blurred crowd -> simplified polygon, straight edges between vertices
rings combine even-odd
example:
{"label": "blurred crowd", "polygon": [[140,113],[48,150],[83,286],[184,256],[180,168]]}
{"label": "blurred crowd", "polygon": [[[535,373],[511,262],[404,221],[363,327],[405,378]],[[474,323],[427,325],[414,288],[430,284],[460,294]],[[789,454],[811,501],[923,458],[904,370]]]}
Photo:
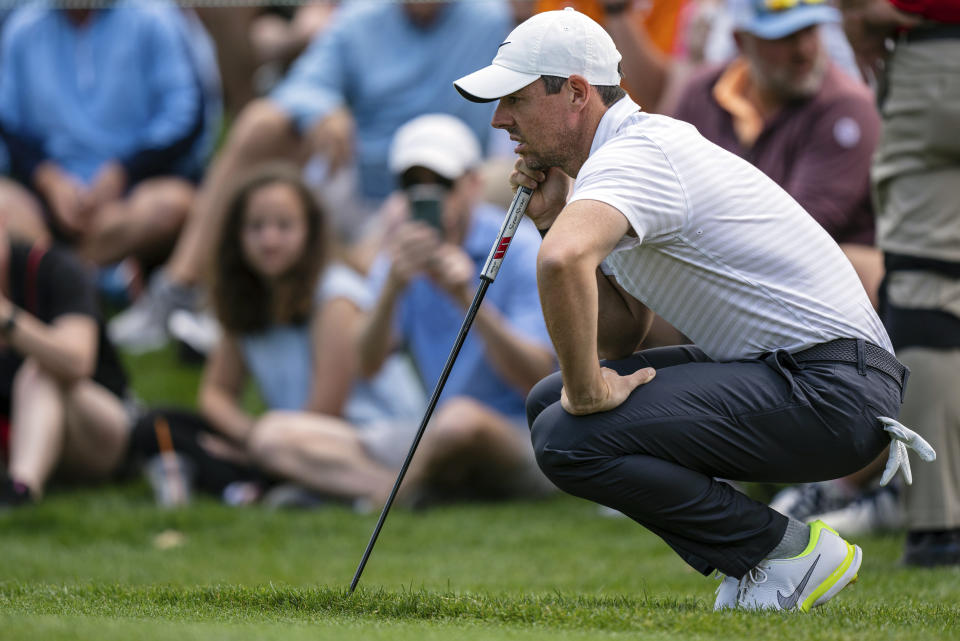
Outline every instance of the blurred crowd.
{"label": "blurred crowd", "polygon": [[[904,561],[917,566],[960,562],[960,191],[960,0],[564,0],[356,1],[190,8],[161,0],[92,1],[87,9],[38,0],[5,13],[0,49],[0,509],[41,501],[49,482],[110,481],[145,473],[162,504],[184,504],[192,492],[207,492],[230,504],[313,505],[342,501],[364,511],[381,505],[389,493],[468,308],[511,196],[507,179],[515,158],[507,132],[489,126],[495,105],[467,102],[454,91],[452,81],[488,64],[513,27],[535,13],[572,6],[604,25],[622,54],[623,87],[642,108],[690,122],[706,138],[758,167],[802,205],[843,248],[888,327],[900,359],[914,371],[901,418],[934,445],[940,459],[916,471],[912,486],[878,486],[883,459],[852,477],[783,489],[772,505],[801,520],[825,519],[845,535],[888,529],[908,531]],[[557,369],[536,288],[537,230],[524,222],[474,322],[397,499],[410,508],[452,501],[542,497],[554,490],[532,458],[523,400],[534,383]],[[136,395],[119,353],[140,354],[173,344],[184,359],[204,364],[195,408],[145,405]],[[687,342],[681,334],[658,318],[638,349]]]}

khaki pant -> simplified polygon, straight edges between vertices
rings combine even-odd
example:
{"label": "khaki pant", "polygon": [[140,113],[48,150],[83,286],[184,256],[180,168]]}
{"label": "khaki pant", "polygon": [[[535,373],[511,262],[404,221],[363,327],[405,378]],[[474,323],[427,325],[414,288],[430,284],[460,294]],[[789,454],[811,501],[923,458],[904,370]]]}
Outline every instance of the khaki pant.
{"label": "khaki pant", "polygon": [[960,349],[942,350],[912,347],[901,350],[896,356],[911,369],[906,398],[901,410],[900,421],[922,435],[937,451],[937,459],[931,463],[925,463],[914,457],[912,461],[913,485],[906,487],[908,528],[912,530],[934,530],[960,527],[960,386],[957,381],[960,370]]}
{"label": "khaki pant", "polygon": [[[883,130],[872,168],[878,244],[885,252],[960,263],[960,38],[946,38],[899,43],[889,60],[886,97],[881,106]],[[912,370],[900,416],[903,423],[920,433],[937,450],[937,460],[926,464],[914,458],[913,472],[914,484],[906,490],[908,528],[914,530],[960,528],[960,348],[942,350],[920,347],[899,349],[897,357]],[[903,270],[888,275],[887,293],[892,304],[903,308],[937,310],[960,317],[960,281],[947,275]]]}
{"label": "khaki pant", "polygon": [[887,77],[888,92],[881,106],[883,129],[872,167],[872,177],[877,225],[878,246],[888,252],[960,262],[960,39],[945,38],[933,40],[899,44],[890,58]]}

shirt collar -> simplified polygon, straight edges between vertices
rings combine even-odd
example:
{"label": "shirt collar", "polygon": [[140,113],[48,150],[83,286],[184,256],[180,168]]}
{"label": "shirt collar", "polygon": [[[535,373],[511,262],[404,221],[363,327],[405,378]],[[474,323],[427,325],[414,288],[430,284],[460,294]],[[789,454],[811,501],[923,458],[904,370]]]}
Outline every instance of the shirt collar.
{"label": "shirt collar", "polygon": [[600,121],[590,149],[590,156],[617,133],[626,119],[640,110],[640,108],[629,96],[625,96],[608,108]]}
{"label": "shirt collar", "polygon": [[750,82],[747,62],[742,58],[737,58],[728,65],[714,85],[713,96],[719,106],[731,115],[734,131],[741,145],[751,148],[764,128],[764,120],[760,113],[746,97],[746,91]]}

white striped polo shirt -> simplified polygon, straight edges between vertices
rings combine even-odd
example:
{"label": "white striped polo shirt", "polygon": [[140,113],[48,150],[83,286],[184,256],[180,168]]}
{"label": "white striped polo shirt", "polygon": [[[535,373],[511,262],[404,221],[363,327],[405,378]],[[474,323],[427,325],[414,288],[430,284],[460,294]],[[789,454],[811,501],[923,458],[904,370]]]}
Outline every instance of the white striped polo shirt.
{"label": "white striped polo shirt", "polygon": [[614,104],[601,119],[588,158],[577,176],[570,200],[595,200],[609,204],[625,215],[637,237],[625,237],[604,262],[604,267],[630,293],[681,331],[716,361],[750,358],[778,349],[794,352],[837,338],[864,338],[893,352],[890,341],[853,268],[837,244],[793,198],[754,166],[703,138],[693,126],[668,117],[643,113],[628,97]]}

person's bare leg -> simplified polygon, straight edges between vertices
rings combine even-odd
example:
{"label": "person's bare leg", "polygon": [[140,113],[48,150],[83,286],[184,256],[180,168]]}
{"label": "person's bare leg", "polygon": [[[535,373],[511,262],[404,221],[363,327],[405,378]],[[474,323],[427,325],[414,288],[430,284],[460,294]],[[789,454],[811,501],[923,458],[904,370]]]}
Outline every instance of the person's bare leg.
{"label": "person's bare leg", "polygon": [[0,177],[0,218],[11,237],[20,240],[31,243],[50,240],[50,234],[43,217],[41,206],[38,199],[19,183],[4,177]]}
{"label": "person's bare leg", "polygon": [[215,44],[216,48],[218,65],[223,84],[226,109],[229,115],[236,117],[248,103],[254,99],[255,94],[253,78],[257,63],[250,32],[252,24],[259,10],[256,6],[238,7],[197,7],[196,11]]}
{"label": "person's bare leg", "polygon": [[65,412],[63,392],[59,383],[38,367],[34,361],[27,359],[19,369],[14,380],[11,403],[11,431],[8,473],[11,478],[28,486],[36,499],[42,496],[44,486],[60,459],[65,439]]}
{"label": "person's bare leg", "polygon": [[130,433],[129,418],[121,400],[111,392],[94,381],[84,380],[71,387],[65,398],[65,420],[66,430],[61,465],[62,472],[70,478],[85,480],[97,480],[106,478],[119,466],[126,452]]}
{"label": "person's bare leg", "polygon": [[352,426],[337,418],[302,412],[275,412],[266,415],[258,422],[248,445],[251,455],[258,465],[272,474],[288,479],[315,491],[343,498],[365,498],[377,502],[384,502],[395,478],[395,472],[370,458]]}
{"label": "person's bare leg", "polygon": [[249,104],[239,116],[224,145],[211,164],[194,201],[190,216],[166,268],[167,277],[173,282],[183,285],[194,285],[202,279],[226,213],[226,207],[233,190],[248,172],[263,162],[278,159],[297,160],[300,156],[300,140],[291,118],[276,105],[267,99],[259,99]]}
{"label": "person's bare leg", "polygon": [[195,189],[188,181],[173,177],[162,177],[147,180],[139,184],[124,202],[112,203],[102,208],[96,215],[93,226],[80,249],[80,254],[99,265],[111,264],[133,255],[152,263],[163,259],[165,253],[169,252],[185,223],[194,199]]}
{"label": "person's bare leg", "polygon": [[459,397],[447,401],[439,410],[426,431],[409,469],[403,488],[404,496],[413,493],[419,488],[428,485],[443,489],[488,491],[497,494],[514,490],[510,486],[517,475],[530,461],[530,442],[506,417],[473,399]]}

